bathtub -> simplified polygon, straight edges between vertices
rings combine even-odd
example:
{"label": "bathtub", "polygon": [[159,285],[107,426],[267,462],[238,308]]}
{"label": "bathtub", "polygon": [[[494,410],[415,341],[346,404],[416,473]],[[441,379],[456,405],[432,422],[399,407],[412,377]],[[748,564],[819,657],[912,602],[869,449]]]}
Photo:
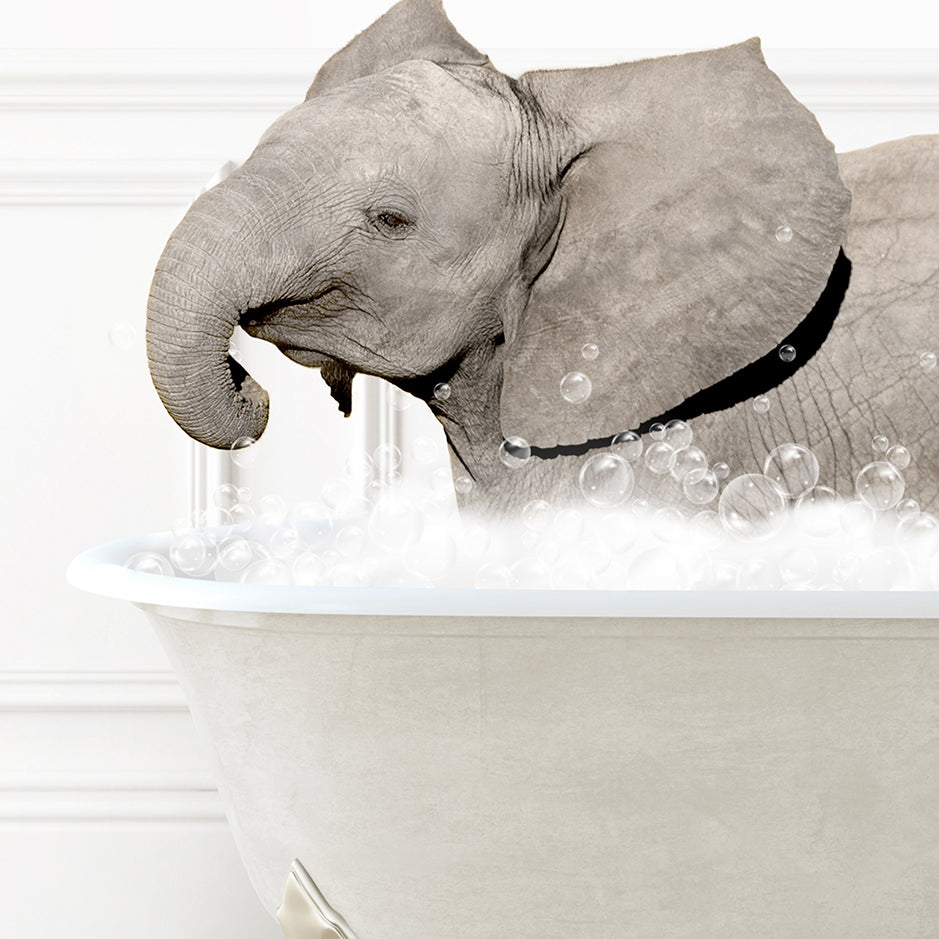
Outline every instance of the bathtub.
{"label": "bathtub", "polygon": [[243,861],[263,905],[279,916],[289,939],[572,939],[815,937],[935,937],[939,932],[939,599],[935,593],[470,591],[256,587],[146,575],[120,567],[136,551],[166,549],[168,534],[108,544],[77,557],[68,572],[74,586],[134,603],[150,618],[177,670],[197,726],[214,753],[218,785]]}

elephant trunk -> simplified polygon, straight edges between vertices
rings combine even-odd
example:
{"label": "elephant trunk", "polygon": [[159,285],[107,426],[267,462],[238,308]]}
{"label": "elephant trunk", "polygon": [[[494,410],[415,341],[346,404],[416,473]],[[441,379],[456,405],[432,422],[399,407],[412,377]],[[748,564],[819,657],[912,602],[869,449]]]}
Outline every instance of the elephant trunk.
{"label": "elephant trunk", "polygon": [[233,330],[261,287],[246,260],[251,257],[244,217],[233,216],[222,185],[206,193],[195,203],[171,237],[159,261],[151,287],[147,318],[147,353],[153,383],[168,413],[185,432],[202,444],[221,449],[233,447],[244,438],[258,438],[268,423],[268,394],[228,353]]}

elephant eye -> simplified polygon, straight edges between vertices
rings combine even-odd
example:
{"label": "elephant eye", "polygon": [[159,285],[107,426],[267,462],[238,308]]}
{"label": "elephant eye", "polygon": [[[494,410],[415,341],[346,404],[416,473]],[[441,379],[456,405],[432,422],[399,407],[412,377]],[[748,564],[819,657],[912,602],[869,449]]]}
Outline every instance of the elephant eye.
{"label": "elephant eye", "polygon": [[371,225],[382,234],[392,237],[402,237],[413,224],[412,220],[403,214],[394,210],[382,209],[384,210],[371,211],[366,214]]}

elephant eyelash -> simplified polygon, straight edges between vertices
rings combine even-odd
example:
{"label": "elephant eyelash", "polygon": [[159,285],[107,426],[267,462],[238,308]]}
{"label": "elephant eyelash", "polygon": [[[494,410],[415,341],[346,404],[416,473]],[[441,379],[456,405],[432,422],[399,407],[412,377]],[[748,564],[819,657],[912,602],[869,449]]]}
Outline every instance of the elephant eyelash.
{"label": "elephant eyelash", "polygon": [[398,238],[403,237],[414,224],[413,220],[398,211],[387,209],[375,211],[370,211],[365,214],[372,227],[382,234],[391,237]]}

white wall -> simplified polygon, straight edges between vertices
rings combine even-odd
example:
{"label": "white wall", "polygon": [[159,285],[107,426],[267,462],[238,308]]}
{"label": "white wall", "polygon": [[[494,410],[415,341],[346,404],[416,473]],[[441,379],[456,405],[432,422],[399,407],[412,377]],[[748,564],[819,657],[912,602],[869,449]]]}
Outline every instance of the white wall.
{"label": "white wall", "polygon": [[[385,10],[385,0],[357,0],[336,6],[289,0],[266,3],[167,0],[146,8],[116,0],[89,0],[84,4],[23,3],[5,11],[0,60],[0,253],[6,326],[0,356],[6,402],[0,478],[4,538],[0,550],[4,611],[0,619],[0,872],[4,884],[0,936],[114,939],[128,935],[200,939],[278,936],[278,931],[256,903],[240,866],[177,684],[138,610],[71,590],[62,579],[67,560],[87,545],[167,526],[186,509],[190,445],[163,411],[149,383],[143,349],[143,318],[150,276],[162,244],[193,194],[223,160],[245,157],[264,126],[301,96],[321,59]],[[916,3],[893,4],[890,18],[856,11],[850,17],[810,2],[621,6],[582,0],[573,19],[560,4],[453,0],[446,9],[463,34],[510,73],[537,66],[613,61],[633,50],[702,48],[761,33],[770,63],[819,115],[825,130],[842,150],[909,133],[939,131],[939,53],[896,51],[939,45],[939,34],[920,21]],[[272,418],[286,422],[280,440],[300,440],[289,460],[308,468],[313,484],[334,472],[346,450],[362,438],[361,420],[341,421],[317,376],[259,353],[258,376],[272,391]],[[127,349],[108,342],[114,323],[137,332]],[[855,47],[895,47],[881,52],[849,52]]]}

